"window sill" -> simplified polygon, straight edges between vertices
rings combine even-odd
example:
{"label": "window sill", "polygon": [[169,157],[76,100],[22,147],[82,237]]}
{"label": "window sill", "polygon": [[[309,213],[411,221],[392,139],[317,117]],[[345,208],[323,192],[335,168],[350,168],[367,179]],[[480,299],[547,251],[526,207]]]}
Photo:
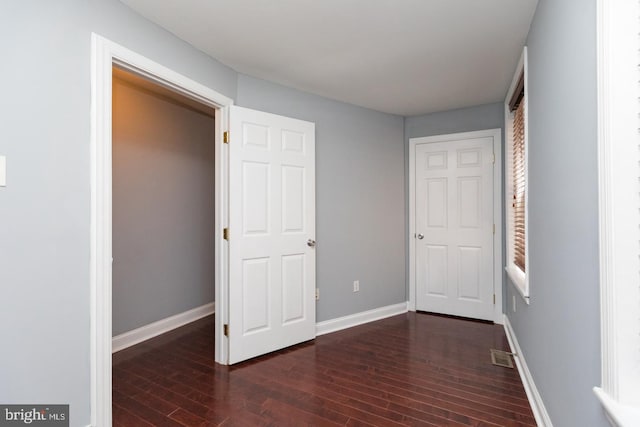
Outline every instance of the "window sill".
{"label": "window sill", "polygon": [[529,296],[528,293],[527,278],[524,272],[519,268],[513,264],[506,266],[505,269],[506,273],[516,289],[527,305],[530,304]]}
{"label": "window sill", "polygon": [[600,387],[594,387],[593,390],[603,407],[610,423],[613,427],[631,427],[640,425],[640,408],[621,404],[615,400]]}

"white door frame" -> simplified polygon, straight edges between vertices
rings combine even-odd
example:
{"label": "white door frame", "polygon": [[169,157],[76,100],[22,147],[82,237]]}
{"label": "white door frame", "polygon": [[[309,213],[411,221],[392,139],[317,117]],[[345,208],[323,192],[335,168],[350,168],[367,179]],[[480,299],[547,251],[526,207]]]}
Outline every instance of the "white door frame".
{"label": "white door frame", "polygon": [[223,239],[223,229],[228,223],[228,150],[222,141],[222,133],[228,129],[229,106],[233,104],[233,100],[164,66],[93,33],[92,38],[91,77],[91,160],[90,287],[90,310],[91,318],[90,341],[91,376],[91,426],[108,426],[112,424],[112,247],[112,65],[121,66],[197,101],[215,108],[215,296],[215,362],[227,364],[227,342],[223,332],[223,324],[227,322],[228,268],[228,248]]}
{"label": "white door frame", "polygon": [[494,323],[503,324],[502,303],[503,296],[502,263],[503,250],[502,239],[502,154],[501,128],[469,132],[448,134],[425,137],[410,138],[409,143],[409,265],[409,296],[408,309],[416,312],[416,265],[415,261],[416,243],[414,236],[416,232],[415,205],[415,184],[416,172],[415,168],[416,152],[416,146],[422,144],[488,137],[493,137],[493,151],[495,158],[493,171],[494,189],[494,208],[493,206],[495,230],[493,241],[494,273],[494,291],[495,295],[494,316]]}

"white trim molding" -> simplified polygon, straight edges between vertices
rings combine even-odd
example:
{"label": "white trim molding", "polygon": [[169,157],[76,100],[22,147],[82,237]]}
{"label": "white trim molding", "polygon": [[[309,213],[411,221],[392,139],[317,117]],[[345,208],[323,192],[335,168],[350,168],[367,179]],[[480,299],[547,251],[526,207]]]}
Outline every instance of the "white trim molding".
{"label": "white trim molding", "polygon": [[595,387],[594,391],[602,404],[612,425],[640,425],[640,299],[640,240],[638,211],[640,207],[638,153],[640,139],[638,133],[639,122],[638,87],[639,1],[597,0],[597,51],[599,222],[602,378],[600,387]]}
{"label": "white trim molding", "polygon": [[409,280],[409,288],[408,311],[416,311],[416,265],[415,261],[416,251],[416,241],[414,237],[416,230],[416,223],[415,212],[416,208],[415,181],[416,177],[415,162],[416,145],[420,144],[452,141],[488,137],[493,137],[493,152],[495,159],[493,170],[493,192],[494,196],[493,215],[493,221],[495,225],[495,232],[493,236],[493,257],[494,261],[493,276],[493,287],[495,298],[493,321],[497,324],[503,324],[503,278],[502,257],[503,253],[502,234],[503,225],[502,182],[502,170],[500,166],[502,162],[502,132],[500,128],[449,134],[424,137],[410,138],[409,143]]}
{"label": "white trim molding", "polygon": [[536,422],[539,427],[552,427],[552,423],[539,392],[536,386],[521,349],[513,329],[507,316],[505,314],[504,319],[504,327],[511,351],[514,355],[514,359],[534,415]]}
{"label": "white trim molding", "polygon": [[215,361],[226,364],[227,342],[222,329],[227,320],[227,271],[228,247],[222,237],[222,229],[228,225],[226,184],[228,172],[228,153],[222,142],[222,132],[228,130],[228,112],[233,100],[166,67],[93,33],[91,40],[91,101],[90,178],[91,206],[90,229],[90,308],[91,426],[110,426],[112,422],[111,396],[112,392],[111,362],[112,352],[112,141],[112,69],[114,65],[124,68],[215,109],[215,302]]}
{"label": "white trim molding", "polygon": [[636,427],[640,425],[640,408],[631,406],[623,405],[611,397],[600,387],[594,387],[594,392],[599,400],[605,411],[608,420],[611,425],[615,427]]}
{"label": "white trim molding", "polygon": [[212,302],[192,309],[154,322],[124,333],[116,336],[112,338],[112,352],[114,353],[155,337],[185,325],[215,313],[215,303]]}
{"label": "white trim molding", "polygon": [[391,305],[370,310],[338,318],[316,323],[316,335],[318,336],[334,332],[390,317],[408,312],[407,302]]}
{"label": "white trim molding", "polygon": [[525,179],[525,268],[529,267],[528,222],[528,139],[528,117],[529,113],[528,102],[528,63],[527,46],[523,50],[517,66],[509,89],[506,96],[504,108],[505,120],[505,202],[504,206],[506,229],[506,265],[505,270],[511,282],[528,305],[529,303],[529,277],[521,268],[515,265],[513,252],[514,216],[511,206],[511,201],[513,197],[512,185],[513,131],[513,114],[510,110],[510,101],[518,85],[521,74],[524,79],[524,127],[525,151],[524,155]]}

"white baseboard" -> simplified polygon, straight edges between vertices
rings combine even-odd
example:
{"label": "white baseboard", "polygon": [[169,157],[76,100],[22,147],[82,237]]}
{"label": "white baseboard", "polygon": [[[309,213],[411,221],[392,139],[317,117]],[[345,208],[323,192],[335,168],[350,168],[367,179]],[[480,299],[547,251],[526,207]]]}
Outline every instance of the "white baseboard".
{"label": "white baseboard", "polygon": [[[215,306],[213,302],[176,315],[163,319],[117,336],[113,337],[112,342],[112,352],[114,353],[167,332],[207,316],[213,314]],[[407,302],[383,307],[317,323],[316,326],[316,335],[322,335],[371,322],[407,312]]]}
{"label": "white baseboard", "polygon": [[374,321],[401,314],[408,312],[407,302],[391,305],[354,314],[317,323],[316,326],[316,335],[323,335]]}
{"label": "white baseboard", "polygon": [[514,359],[529,401],[538,427],[553,427],[551,420],[536,386],[521,349],[518,342],[514,331],[506,314],[504,317],[504,326],[507,338],[512,352],[515,353]]}
{"label": "white baseboard", "polygon": [[162,334],[207,316],[213,314],[215,310],[215,303],[212,302],[204,305],[152,323],[116,336],[112,338],[112,353],[119,351]]}

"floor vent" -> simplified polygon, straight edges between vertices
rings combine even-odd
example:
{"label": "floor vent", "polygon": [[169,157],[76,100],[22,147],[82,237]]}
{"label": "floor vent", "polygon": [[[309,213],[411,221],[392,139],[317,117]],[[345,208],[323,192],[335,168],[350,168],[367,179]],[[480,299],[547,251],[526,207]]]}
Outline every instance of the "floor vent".
{"label": "floor vent", "polygon": [[512,353],[500,350],[492,349],[490,351],[492,364],[499,366],[513,369],[514,367],[511,356]]}

